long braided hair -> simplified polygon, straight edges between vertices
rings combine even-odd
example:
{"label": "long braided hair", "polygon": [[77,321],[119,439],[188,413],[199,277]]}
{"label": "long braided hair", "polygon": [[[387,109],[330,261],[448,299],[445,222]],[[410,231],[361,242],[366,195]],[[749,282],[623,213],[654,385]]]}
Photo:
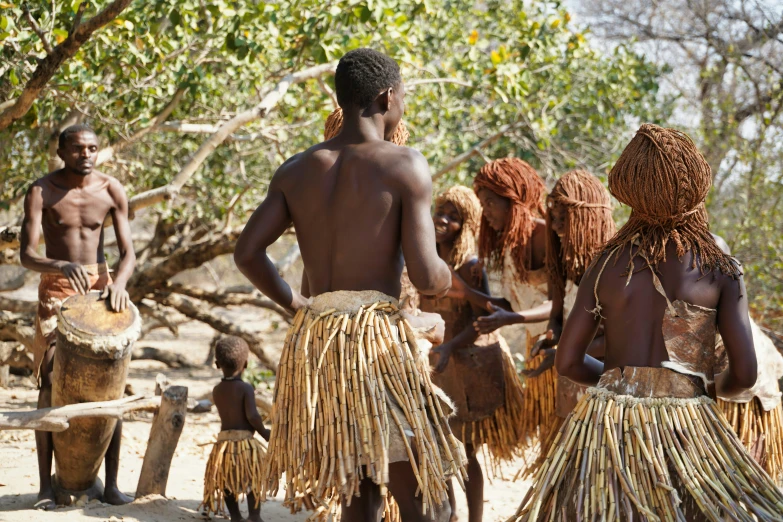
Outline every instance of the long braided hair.
{"label": "long braided hair", "polygon": [[501,269],[506,252],[510,249],[518,275],[522,281],[527,281],[527,273],[532,263],[532,249],[530,242],[535,225],[535,218],[545,216],[543,200],[546,190],[545,185],[533,167],[523,160],[511,157],[491,161],[481,168],[474,181],[474,191],[478,194],[480,189],[485,188],[511,201],[511,207],[503,230],[499,232],[493,230],[486,218],[482,214],[479,239],[479,255],[490,268]]}
{"label": "long braided hair", "polygon": [[[593,258],[617,231],[612,216],[612,207],[609,193],[599,179],[585,170],[574,170],[563,175],[554,186],[547,199],[547,236],[546,263],[549,273],[551,285],[564,291],[567,279],[578,284]],[[565,232],[562,238],[553,231],[551,225],[551,209],[556,205],[562,205],[566,211]]]}
{"label": "long braided hair", "polygon": [[480,203],[474,192],[466,187],[458,185],[450,188],[438,196],[435,202],[436,206],[448,202],[452,203],[457,210],[462,220],[462,227],[454,243],[449,264],[456,271],[477,254],[477,243],[482,212]]}
{"label": "long braided hair", "polygon": [[607,244],[603,251],[616,252],[617,257],[627,247],[638,244],[638,250],[632,254],[629,266],[629,276],[633,269],[633,256],[640,255],[654,271],[660,262],[666,260],[666,246],[669,241],[674,242],[679,260],[688,251],[693,250],[693,268],[699,267],[702,275],[717,270],[736,279],[742,274],[739,266],[732,258],[721,251],[709,231],[708,218],[704,202],[712,183],[711,169],[691,139],[684,132],[643,123],[609,174],[609,190],[618,200],[633,208],[629,220]]}
{"label": "long braided hair", "polygon": [[[341,131],[343,124],[343,116],[342,109],[338,107],[328,117],[325,124],[324,133],[324,141],[334,138]],[[401,119],[390,141],[396,145],[400,146],[404,146],[409,138],[410,134],[405,123]]]}

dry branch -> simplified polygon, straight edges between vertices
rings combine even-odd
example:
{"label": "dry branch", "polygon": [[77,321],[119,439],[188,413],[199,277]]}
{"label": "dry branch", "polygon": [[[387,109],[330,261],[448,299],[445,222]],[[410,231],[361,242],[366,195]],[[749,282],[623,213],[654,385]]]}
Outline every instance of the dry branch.
{"label": "dry branch", "polygon": [[277,362],[270,359],[261,347],[258,333],[247,329],[241,325],[223,318],[214,313],[202,302],[175,293],[165,292],[158,292],[152,297],[157,301],[165,306],[173,308],[186,316],[209,325],[218,332],[239,337],[248,342],[250,349],[259,359],[262,365],[273,372],[277,370]]}
{"label": "dry branch", "polygon": [[82,403],[22,412],[0,412],[0,430],[19,429],[31,429],[56,432],[65,431],[69,426],[69,421],[74,418],[99,416],[104,417],[121,418],[125,414],[132,411],[156,411],[160,406],[160,397],[146,398],[140,395],[129,397],[112,401]]}
{"label": "dry branch", "polygon": [[139,347],[133,349],[132,353],[131,360],[153,360],[164,363],[171,368],[192,368],[196,367],[180,354],[178,354],[152,347]]}
{"label": "dry branch", "polygon": [[292,319],[291,314],[271,300],[263,298],[259,292],[255,291],[250,293],[223,291],[210,292],[198,287],[191,286],[178,283],[170,283],[167,288],[172,292],[203,300],[212,304],[223,307],[248,305],[266,309],[276,312],[280,315],[289,323]]}
{"label": "dry branch", "polygon": [[73,26],[67,38],[53,49],[45,58],[40,61],[33,74],[14,104],[0,114],[0,130],[7,128],[16,120],[24,116],[50,80],[64,62],[74,56],[83,44],[89,39],[93,32],[115,19],[131,2],[131,0],[115,0],[103,10],[90,19],[82,22],[81,17],[87,2],[81,3],[80,8],[76,15]]}
{"label": "dry branch", "polygon": [[34,317],[30,314],[23,314],[0,310],[0,340],[13,340],[24,345],[27,349],[32,349],[34,334],[34,329],[33,325]]}

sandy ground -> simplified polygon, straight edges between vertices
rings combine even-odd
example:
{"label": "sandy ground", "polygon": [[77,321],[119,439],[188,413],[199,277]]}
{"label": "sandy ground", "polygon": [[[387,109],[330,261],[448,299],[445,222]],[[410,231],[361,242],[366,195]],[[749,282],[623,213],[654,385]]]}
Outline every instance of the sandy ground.
{"label": "sandy ground", "polygon": [[[62,507],[52,512],[39,512],[30,509],[35,502],[38,488],[38,474],[33,431],[0,431],[0,521],[61,522],[89,522],[115,520],[146,522],[156,522],[206,519],[199,509],[203,485],[203,475],[210,448],[207,444],[219,430],[219,420],[215,411],[204,414],[189,414],[172,465],[167,488],[168,498],[149,497],[119,508],[95,501],[80,507]],[[136,393],[153,394],[156,373],[165,373],[171,383],[189,386],[189,397],[200,398],[209,393],[220,377],[217,369],[201,366],[195,369],[173,370],[156,361],[132,361],[128,381]],[[141,413],[125,419],[119,483],[124,493],[133,494],[137,484],[151,424],[151,414]],[[202,363],[207,355],[210,341],[215,332],[201,323],[189,323],[180,328],[180,338],[175,338],[168,332],[159,329],[139,342],[138,346],[151,346],[180,353],[193,363]],[[485,484],[485,522],[503,521],[513,513],[530,483],[496,479]],[[0,390],[0,411],[35,409],[37,392],[29,378],[15,377],[11,388]],[[235,320],[251,320],[267,334],[271,348],[280,346],[284,332],[261,318],[237,310],[225,313]],[[267,521],[305,521],[307,513],[292,515],[281,504],[281,495],[262,506],[262,517]],[[459,520],[468,520],[464,494],[458,490],[457,495]],[[505,475],[512,478],[521,462],[509,464],[504,470]]]}

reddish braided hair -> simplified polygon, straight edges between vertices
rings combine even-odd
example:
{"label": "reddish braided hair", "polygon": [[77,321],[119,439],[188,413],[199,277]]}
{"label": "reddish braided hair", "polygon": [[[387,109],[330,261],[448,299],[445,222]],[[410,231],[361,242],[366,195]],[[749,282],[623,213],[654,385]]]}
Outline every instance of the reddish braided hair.
{"label": "reddish braided hair", "polygon": [[704,202],[712,183],[711,168],[691,139],[684,132],[643,123],[609,174],[609,189],[616,198],[633,208],[629,220],[605,246],[604,251],[616,251],[618,256],[625,248],[637,243],[638,249],[634,255],[641,255],[654,271],[660,262],[666,260],[666,245],[671,239],[677,247],[677,255],[680,260],[687,251],[693,250],[693,267],[698,266],[703,274],[716,270],[736,278],[742,275],[739,266],[732,258],[721,251],[709,231],[708,218]]}
{"label": "reddish braided hair", "polygon": [[479,241],[479,256],[486,261],[490,268],[500,268],[507,250],[510,249],[518,274],[522,281],[526,281],[528,271],[532,263],[532,249],[529,243],[535,226],[535,218],[545,216],[543,200],[546,191],[546,187],[534,168],[523,160],[511,157],[495,160],[486,164],[481,168],[474,181],[474,191],[478,194],[480,189],[485,188],[500,196],[510,200],[511,206],[506,224],[501,232],[494,231],[482,214]]}
{"label": "reddish braided hair", "polygon": [[[567,173],[558,180],[547,198],[547,238],[546,261],[551,284],[564,291],[567,280],[578,284],[593,258],[614,234],[616,229],[612,216],[612,207],[609,193],[598,178],[585,170],[576,170]],[[562,205],[566,212],[565,233],[561,239],[551,229],[551,208],[557,204]]]}

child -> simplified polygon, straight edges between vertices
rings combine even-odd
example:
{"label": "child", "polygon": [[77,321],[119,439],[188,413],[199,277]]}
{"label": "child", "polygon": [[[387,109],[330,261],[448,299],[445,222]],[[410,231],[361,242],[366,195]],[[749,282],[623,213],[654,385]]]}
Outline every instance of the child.
{"label": "child", "polygon": [[213,448],[206,467],[203,501],[202,505],[210,512],[220,513],[224,499],[232,522],[238,522],[243,520],[238,503],[240,495],[247,494],[249,513],[248,521],[262,522],[260,515],[260,500],[262,485],[262,467],[266,451],[263,445],[252,435],[257,431],[265,440],[269,439],[269,431],[264,425],[256,407],[253,387],[242,380],[242,373],[247,367],[249,347],[243,339],[232,336],[226,336],[219,339],[215,348],[215,366],[223,371],[224,376],[213,390],[213,399],[221,420],[221,431]]}
{"label": "child", "polygon": [[[420,307],[426,312],[440,313],[445,322],[444,342],[430,353],[435,372],[432,379],[456,404],[456,415],[450,419],[452,430],[464,444],[468,459],[466,493],[470,522],[481,522],[483,514],[483,477],[476,453],[485,442],[492,466],[497,468],[499,461],[514,458],[521,451],[523,390],[506,343],[497,333],[479,335],[472,325],[476,317],[486,315],[487,311],[464,300],[452,298],[430,299],[422,295]],[[476,244],[481,214],[481,205],[471,189],[455,185],[436,199],[433,219],[439,256],[466,281],[483,292],[489,293],[487,278],[478,261]],[[449,490],[452,513],[456,512],[454,496]]]}

